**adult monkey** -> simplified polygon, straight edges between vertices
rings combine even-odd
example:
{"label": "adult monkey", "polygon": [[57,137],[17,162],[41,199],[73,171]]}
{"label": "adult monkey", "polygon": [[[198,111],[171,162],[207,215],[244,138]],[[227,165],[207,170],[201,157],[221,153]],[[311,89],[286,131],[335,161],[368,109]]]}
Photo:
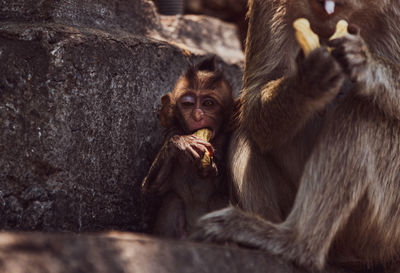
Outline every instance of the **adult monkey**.
{"label": "adult monkey", "polygon": [[[249,7],[250,24],[248,33],[240,125],[231,147],[231,171],[242,209],[228,208],[205,216],[199,223],[200,227],[193,237],[219,241],[230,240],[265,250],[312,270],[322,270],[327,261],[362,271],[380,269],[384,272],[394,272],[389,267],[398,268],[400,253],[400,66],[400,1],[396,0],[323,0],[250,0]],[[328,44],[334,48],[331,55],[324,47],[315,50],[306,58],[298,58],[300,49],[294,37],[292,22],[299,17],[306,17],[324,45]],[[356,26],[348,28],[351,34],[339,39],[327,42],[340,18]]]}

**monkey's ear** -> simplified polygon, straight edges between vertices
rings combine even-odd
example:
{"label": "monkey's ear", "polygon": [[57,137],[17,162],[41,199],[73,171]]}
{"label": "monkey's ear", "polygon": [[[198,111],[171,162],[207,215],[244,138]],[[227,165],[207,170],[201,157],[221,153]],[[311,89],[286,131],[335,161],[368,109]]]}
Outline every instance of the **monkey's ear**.
{"label": "monkey's ear", "polygon": [[184,75],[185,78],[190,81],[196,78],[196,76],[197,68],[195,66],[191,65],[187,70]]}
{"label": "monkey's ear", "polygon": [[175,100],[172,94],[168,93],[162,97],[161,100],[161,106],[160,115],[159,117],[161,125],[166,128],[170,128],[172,126],[174,117],[174,113],[173,109],[175,104]]}
{"label": "monkey's ear", "polygon": [[210,71],[215,71],[216,69],[216,57],[217,56],[213,55],[204,60],[198,64],[196,66],[197,70]]}

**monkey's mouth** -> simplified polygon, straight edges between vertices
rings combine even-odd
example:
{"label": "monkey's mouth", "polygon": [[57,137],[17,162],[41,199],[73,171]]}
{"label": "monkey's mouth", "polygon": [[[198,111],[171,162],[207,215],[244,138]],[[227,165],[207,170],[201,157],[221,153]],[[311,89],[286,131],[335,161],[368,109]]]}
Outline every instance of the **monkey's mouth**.
{"label": "monkey's mouth", "polygon": [[327,15],[333,15],[338,7],[342,6],[344,4],[340,1],[342,0],[316,0],[320,6],[320,8],[321,8],[325,11]]}
{"label": "monkey's mouth", "polygon": [[347,4],[342,0],[309,0],[310,7],[317,20],[311,23],[313,31],[319,35],[321,39],[328,39],[332,35],[335,30],[335,27],[338,20],[343,18]]}
{"label": "monkey's mouth", "polygon": [[199,127],[192,131],[192,135],[193,134],[197,131],[203,129],[207,129],[211,131],[211,136],[210,140],[214,138],[215,134],[215,130],[214,130],[210,127]]}

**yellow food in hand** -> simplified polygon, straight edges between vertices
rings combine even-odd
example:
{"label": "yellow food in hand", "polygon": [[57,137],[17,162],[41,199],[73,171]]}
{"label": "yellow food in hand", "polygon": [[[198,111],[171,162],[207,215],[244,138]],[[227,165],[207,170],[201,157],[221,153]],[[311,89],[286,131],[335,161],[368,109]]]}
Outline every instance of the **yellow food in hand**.
{"label": "yellow food in hand", "polygon": [[299,18],[294,21],[293,26],[295,30],[295,35],[298,42],[302,49],[305,56],[308,56],[309,53],[320,46],[319,39],[319,37],[311,30],[309,21],[307,19],[303,18]]}
{"label": "yellow food in hand", "polygon": [[[309,21],[304,18],[299,18],[294,21],[293,26],[296,32],[295,31],[296,38],[303,51],[305,56],[306,56],[313,50],[320,47],[319,38],[315,33],[311,30]],[[337,23],[335,33],[328,39],[331,40],[336,39],[348,34],[348,24],[345,20],[341,20]]]}
{"label": "yellow food in hand", "polygon": [[337,23],[335,33],[328,39],[331,40],[339,38],[347,34],[348,34],[348,24],[345,20],[341,20]]}
{"label": "yellow food in hand", "polygon": [[[208,129],[204,128],[206,129],[201,129],[195,132],[194,135],[200,138],[205,141],[209,142],[209,139],[210,141],[212,135],[212,131]],[[205,153],[201,162],[203,168],[208,166],[211,165],[212,161],[212,156],[210,156],[210,154],[208,150]]]}
{"label": "yellow food in hand", "polygon": [[210,138],[211,140],[212,131],[208,129],[204,128],[206,129],[201,129],[195,132],[194,135],[195,135],[205,141],[209,142]]}

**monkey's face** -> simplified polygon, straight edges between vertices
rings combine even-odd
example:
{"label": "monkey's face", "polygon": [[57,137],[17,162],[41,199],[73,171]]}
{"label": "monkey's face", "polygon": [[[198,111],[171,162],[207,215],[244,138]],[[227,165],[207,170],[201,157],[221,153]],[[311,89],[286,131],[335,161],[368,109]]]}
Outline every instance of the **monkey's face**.
{"label": "monkey's face", "polygon": [[368,21],[369,11],[374,10],[379,10],[389,5],[390,0],[382,0],[378,1],[374,0],[311,0],[295,1],[293,0],[292,7],[289,6],[295,19],[299,17],[305,17],[310,21],[312,29],[322,38],[328,38],[333,34],[336,24],[340,19],[344,19],[351,24],[354,21],[359,22],[361,17],[365,17],[364,21]]}
{"label": "monkey's face", "polygon": [[187,133],[193,133],[198,130],[203,128],[207,128],[212,130],[212,135],[211,140],[217,134],[221,126],[222,119],[223,113],[223,108],[219,99],[215,94],[215,91],[211,90],[189,90],[183,93],[179,98],[177,102],[178,111],[180,112],[184,126],[185,126]]}
{"label": "monkey's face", "polygon": [[193,76],[184,76],[179,79],[172,94],[176,103],[175,107],[176,111],[176,116],[186,133],[190,134],[200,129],[205,128],[212,130],[212,139],[217,136],[223,125],[227,110],[233,105],[232,91],[224,79],[218,73],[212,72],[197,71]]}

